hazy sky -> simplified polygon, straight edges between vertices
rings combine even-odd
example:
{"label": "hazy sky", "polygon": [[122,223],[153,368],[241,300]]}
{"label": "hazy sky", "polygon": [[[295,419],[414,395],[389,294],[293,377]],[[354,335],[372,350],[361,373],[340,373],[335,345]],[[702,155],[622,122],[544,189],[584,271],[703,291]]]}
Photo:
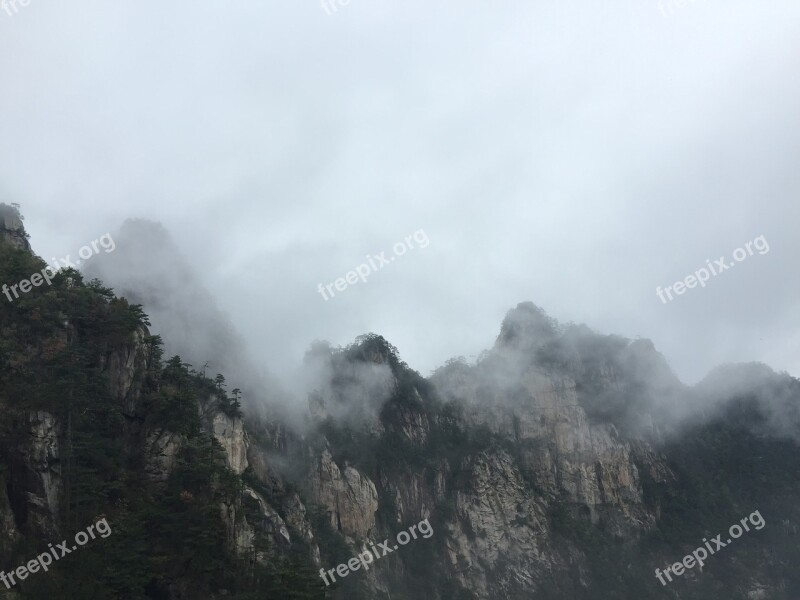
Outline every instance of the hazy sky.
{"label": "hazy sky", "polygon": [[[411,366],[426,374],[453,355],[475,355],[493,343],[505,312],[520,301],[531,300],[559,320],[585,322],[597,331],[652,338],[683,380],[693,383],[719,362],[760,360],[800,377],[800,281],[798,274],[800,206],[800,4],[795,0],[695,0],[663,16],[656,0],[453,2],[351,0],[328,14],[317,0],[213,2],[52,2],[33,0],[11,17],[0,9],[0,200],[21,203],[34,248],[44,257],[64,256],[134,216],[161,221],[265,366],[280,372],[319,337],[340,345],[369,330],[386,336]],[[341,276],[421,228],[430,241],[325,302],[316,287]],[[771,247],[665,304],[654,293],[761,235]]]}

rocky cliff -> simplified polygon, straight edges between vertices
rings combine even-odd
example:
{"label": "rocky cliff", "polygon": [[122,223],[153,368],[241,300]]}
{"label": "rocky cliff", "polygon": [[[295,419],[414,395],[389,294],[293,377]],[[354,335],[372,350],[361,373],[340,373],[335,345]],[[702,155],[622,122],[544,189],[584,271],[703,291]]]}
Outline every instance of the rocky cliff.
{"label": "rocky cliff", "polygon": [[[241,409],[220,375],[212,381],[176,356],[164,362],[162,345],[142,309],[70,270],[0,311],[0,566],[8,572],[48,543],[61,541],[102,513],[116,529],[113,537],[75,556],[63,567],[7,592],[19,598],[223,598],[472,599],[565,598],[798,599],[797,498],[800,487],[797,441],[800,430],[800,381],[762,366],[727,366],[693,389],[682,385],[650,342],[596,334],[584,326],[559,325],[530,302],[509,311],[494,345],[473,364],[455,358],[426,379],[409,367],[383,337],[369,333],[344,349],[316,343],[308,353],[303,377],[312,384],[302,416],[277,409],[270,390]],[[666,587],[653,574],[758,508],[769,525],[748,534],[715,560]],[[330,569],[426,520],[434,531],[326,587],[317,572]],[[39,266],[19,222],[5,220],[3,277],[11,279]]]}
{"label": "rocky cliff", "polygon": [[[705,568],[702,583],[682,581],[666,589],[653,575],[655,569],[680,559],[715,528],[759,507],[775,506],[777,498],[751,492],[763,479],[731,481],[737,471],[754,468],[753,462],[715,467],[731,449],[717,446],[718,430],[737,436],[746,447],[765,447],[791,475],[771,484],[781,499],[775,513],[796,524],[798,513],[784,504],[796,489],[797,449],[788,432],[798,432],[799,385],[795,379],[759,367],[760,379],[743,376],[734,391],[706,381],[694,390],[681,384],[649,341],[597,335],[584,327],[558,325],[530,302],[509,311],[494,347],[473,365],[454,359],[426,381],[400,361],[391,345],[378,336],[366,336],[346,350],[330,351],[323,371],[331,376],[311,395],[317,438],[311,435],[312,459],[303,477],[311,499],[322,507],[354,553],[366,543],[386,538],[423,519],[430,519],[438,531],[429,548],[410,547],[388,564],[362,575],[358,583],[340,581],[342,597],[564,598],[655,597],[674,598],[745,597],[789,598],[796,584],[789,570],[770,572],[764,538],[752,539],[732,561],[748,561],[748,577],[727,578],[727,566]],[[353,362],[385,367],[392,374],[391,394],[376,407],[364,403],[364,393],[353,384]],[[733,425],[744,395],[751,421]],[[702,447],[703,458],[680,461],[689,446]],[[697,476],[717,481],[720,489],[697,488]],[[772,542],[786,551],[786,537],[773,530]],[[747,373],[749,366],[731,367],[733,373]],[[374,378],[364,378],[364,390],[374,385]],[[774,418],[776,410],[794,419]],[[712,388],[720,398],[707,400]]]}
{"label": "rocky cliff", "polygon": [[31,247],[28,240],[28,236],[24,229],[23,220],[17,205],[7,205],[0,202],[0,239],[14,247],[23,250],[27,252],[31,252]]}

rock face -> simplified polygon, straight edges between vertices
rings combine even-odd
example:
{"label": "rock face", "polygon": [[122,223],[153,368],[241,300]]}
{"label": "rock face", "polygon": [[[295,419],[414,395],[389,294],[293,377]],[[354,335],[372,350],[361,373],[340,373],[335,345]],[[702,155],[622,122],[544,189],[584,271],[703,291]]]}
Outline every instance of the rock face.
{"label": "rock face", "polygon": [[[10,467],[0,472],[0,550],[8,551],[19,538],[21,528],[38,539],[58,540],[63,536],[59,526],[64,489],[61,471],[66,452],[62,443],[68,426],[48,412],[0,405],[0,459]],[[146,339],[149,333],[143,326],[136,330],[127,343],[116,346],[100,357],[100,367],[105,375],[110,397],[121,406],[129,422],[125,428],[125,448],[132,456],[140,456],[144,475],[152,484],[163,487],[174,470],[188,437],[169,429],[148,427],[143,409],[142,384],[150,357]],[[277,509],[252,487],[244,485],[240,496],[220,503],[220,513],[231,549],[238,555],[263,564],[292,547],[294,534],[308,546],[308,561],[317,564],[321,561],[304,505],[297,495],[287,494],[283,510],[289,521],[289,526]],[[219,408],[216,394],[212,393],[197,402],[199,422],[218,442],[225,463],[232,475],[242,475],[249,466],[250,442],[241,416],[228,416]],[[255,454],[265,474],[270,471],[263,457]],[[283,482],[272,480],[273,489],[281,488]],[[173,393],[167,386],[164,393]]]}
{"label": "rock face", "polygon": [[485,596],[491,593],[502,593],[502,597],[528,589],[532,589],[557,559],[550,548],[550,539],[545,502],[531,497],[523,476],[512,457],[502,450],[492,452],[484,452],[466,461],[464,467],[468,484],[455,494],[456,519],[447,527],[448,545],[448,557],[452,570],[459,574],[459,582],[464,589],[479,590]]}
{"label": "rock face", "polygon": [[[8,493],[7,502],[0,503],[11,509],[11,514],[0,514],[0,522],[3,522],[7,537],[15,537],[17,526],[23,526],[45,537],[53,537],[59,534],[58,521],[61,478],[60,467],[59,423],[53,416],[43,411],[17,412],[1,406],[4,416],[0,439],[21,439],[22,443],[12,447],[4,443],[3,452],[10,467],[3,492]],[[24,432],[21,436],[13,430]]]}
{"label": "rock face", "polygon": [[252,561],[264,564],[271,558],[265,551],[256,549],[256,538],[258,533],[268,538],[273,545],[273,549],[277,547],[287,547],[291,545],[291,537],[283,519],[275,509],[271,507],[263,497],[251,488],[245,487],[243,491],[241,502],[229,503],[223,503],[221,507],[221,515],[226,527],[228,536],[237,555],[249,557]]}
{"label": "rock face", "polygon": [[212,424],[214,435],[224,449],[229,468],[238,475],[242,474],[248,466],[247,452],[249,443],[245,432],[242,417],[231,417],[221,412],[216,412],[212,419]]}
{"label": "rock face", "polygon": [[178,455],[184,443],[183,436],[167,431],[152,431],[148,435],[145,442],[145,474],[152,482],[165,482],[175,467]]}
{"label": "rock face", "polygon": [[297,493],[292,493],[287,496],[282,505],[283,511],[286,516],[286,522],[308,546],[311,552],[310,556],[315,567],[321,566],[320,551],[315,539],[314,533],[308,518],[308,512],[304,504]]}
{"label": "rock face", "polygon": [[[678,423],[667,407],[688,394],[649,341],[597,335],[582,327],[560,327],[532,304],[524,303],[508,313],[494,347],[474,365],[452,360],[427,380],[400,361],[394,348],[380,336],[366,335],[344,350],[315,345],[308,366],[312,373],[307,422],[301,427],[257,411],[242,418],[212,384],[181,387],[186,381],[153,382],[147,368],[153,359],[150,332],[142,325],[131,335],[103,345],[98,359],[111,402],[121,407],[126,455],[148,487],[165,491],[191,442],[189,432],[201,431],[216,483],[235,491],[212,496],[211,512],[219,515],[230,548],[248,567],[286,564],[300,556],[315,569],[330,569],[385,539],[391,546],[397,533],[427,521],[431,532],[327,590],[327,597],[354,599],[430,598],[436,600],[647,598],[719,598],[720,579],[695,594],[676,585],[662,593],[649,565],[667,564],[684,538],[636,563],[637,543],[652,536],[669,505],[693,503],[687,476],[666,453],[692,437],[674,438]],[[28,533],[49,540],[61,539],[59,515],[65,505],[62,467],[69,453],[63,441],[70,426],[47,411],[27,409],[0,405],[0,467],[0,517],[0,551],[5,552]],[[787,452],[763,442],[770,427],[790,439],[800,439],[800,382],[792,380],[775,387],[767,417],[758,422],[755,459]],[[752,380],[767,388],[775,382],[772,371],[751,368],[742,380],[720,372],[692,393],[716,404],[733,395],[746,407],[753,401]],[[771,575],[767,550],[743,592],[750,598],[794,600],[792,582]],[[55,357],[76,336],[70,327],[22,353],[21,361]],[[0,234],[17,247],[30,250],[17,212],[6,206]],[[706,449],[717,464],[725,461],[713,452],[733,436],[716,422]],[[795,545],[800,516],[788,514],[775,530]],[[694,475],[715,508],[723,502],[705,485],[717,472]],[[618,583],[638,568],[648,583],[631,590]],[[730,451],[737,468],[749,458],[746,452]],[[616,593],[603,597],[596,586],[610,582]],[[720,480],[722,500],[734,485]],[[752,414],[743,410],[733,415],[746,424]],[[148,411],[159,412],[158,428],[148,418]],[[750,431],[737,421],[736,434],[743,437]],[[194,496],[184,490],[179,499],[190,504]]]}
{"label": "rock face", "polygon": [[582,509],[595,524],[602,517],[614,520],[621,532],[627,522],[638,524],[650,520],[643,504],[638,470],[631,458],[630,444],[621,438],[613,424],[592,424],[578,401],[576,380],[552,377],[536,372],[523,380],[516,406],[481,404],[476,388],[465,400],[469,407],[466,419],[471,426],[485,426],[491,431],[518,445],[520,449],[520,467],[529,479],[535,481],[542,494],[549,499],[560,498]]}
{"label": "rock face", "polygon": [[314,462],[311,471],[315,474],[310,481],[310,492],[313,501],[327,508],[331,526],[352,540],[364,540],[374,533],[375,521],[375,514],[378,508],[378,496],[374,483],[367,477],[351,466],[345,465],[341,470],[335,462],[327,448]]}
{"label": "rock face", "polygon": [[[650,344],[598,336],[582,329],[561,330],[533,305],[522,305],[509,313],[494,348],[474,367],[456,361],[439,370],[428,382],[406,370],[383,339],[370,338],[347,353],[353,360],[392,367],[392,393],[379,411],[363,411],[359,422],[347,408],[347,398],[353,397],[356,407],[368,406],[355,374],[367,372],[349,365],[339,371],[341,356],[328,361],[331,379],[310,395],[310,410],[324,437],[311,450],[305,488],[313,504],[323,507],[333,529],[343,535],[354,554],[368,541],[386,538],[426,518],[437,524],[434,554],[426,554],[449,588],[472,599],[529,598],[535,593],[555,593],[548,583],[565,577],[584,590],[591,588],[589,560],[568,531],[600,530],[610,539],[632,543],[653,529],[660,514],[660,505],[644,492],[643,473],[651,486],[673,487],[678,479],[657,445],[659,432],[653,429],[651,413],[659,409],[653,398],[670,398],[682,388]],[[404,560],[362,576],[371,597],[386,598],[405,580],[408,594],[414,589]],[[365,390],[373,383],[364,377]],[[577,568],[577,577],[565,575]]]}
{"label": "rock face", "polygon": [[[19,378],[3,381],[0,403],[0,569],[8,570],[44,542],[65,539],[76,526],[75,508],[95,502],[89,491],[79,505],[71,493],[88,479],[74,482],[89,469],[74,459],[73,447],[80,445],[81,458],[92,452],[92,460],[103,461],[108,456],[132,469],[125,474],[141,482],[142,494],[150,499],[177,493],[168,487],[176,481],[169,479],[199,439],[212,441],[209,454],[200,455],[206,473],[220,473],[212,478],[208,498],[218,504],[221,528],[227,535],[227,550],[220,545],[219,552],[268,567],[291,551],[305,553],[309,564],[320,564],[320,553],[303,500],[274,477],[265,484],[245,485],[242,480],[249,466],[250,442],[242,416],[235,416],[235,405],[216,396],[210,383],[197,383],[183,367],[172,374],[179,379],[162,378],[166,369],[152,370],[151,365],[162,360],[146,326],[141,324],[129,335],[130,313],[122,323],[120,305],[127,311],[126,301],[110,301],[88,293],[82,299],[93,304],[95,322],[83,315],[77,324],[56,311],[56,326],[40,327],[42,316],[34,314],[34,326],[24,330],[27,320],[2,312],[3,345],[0,368],[4,380],[8,372]],[[15,208],[5,207],[0,215],[0,244],[8,251],[8,241],[17,249],[31,251]],[[46,381],[49,371],[72,375],[75,386],[67,391]],[[177,579],[163,588],[187,598],[193,582]],[[269,432],[259,431],[260,439],[272,439],[280,447],[283,434],[280,426],[270,425]],[[185,489],[178,498],[188,506],[198,500]],[[263,474],[275,471],[259,454]],[[124,499],[105,508],[126,510]],[[88,436],[95,422],[104,434]],[[110,323],[111,333],[96,324]],[[39,406],[54,406],[55,411],[40,410]],[[72,426],[80,417],[82,430]],[[93,446],[101,439],[108,447]]]}
{"label": "rock face", "polygon": [[115,348],[110,351],[103,366],[108,374],[109,385],[112,396],[123,407],[126,414],[133,415],[138,411],[136,402],[139,397],[141,379],[146,367],[149,352],[145,343],[145,338],[151,334],[146,326],[140,326],[135,333],[133,341]]}
{"label": "rock face", "polygon": [[0,202],[0,239],[16,247],[31,253],[32,251],[28,238],[23,225],[22,218],[18,209],[15,205],[7,205]]}

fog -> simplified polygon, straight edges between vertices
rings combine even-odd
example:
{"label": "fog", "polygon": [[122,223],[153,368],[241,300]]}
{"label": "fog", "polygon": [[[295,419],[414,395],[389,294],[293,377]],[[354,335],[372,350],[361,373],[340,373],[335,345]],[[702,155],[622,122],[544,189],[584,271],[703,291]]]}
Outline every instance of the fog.
{"label": "fog", "polygon": [[[159,223],[171,240],[169,249],[120,235],[114,252],[96,258],[128,257],[118,286],[135,283],[146,296],[187,320],[158,323],[169,348],[193,343],[202,362],[206,344],[225,348],[216,361],[292,387],[292,374],[314,339],[344,346],[366,331],[383,335],[409,364],[426,375],[455,355],[474,359],[493,345],[505,313],[521,301],[532,301],[561,322],[585,323],[599,333],[651,339],[682,381],[695,384],[719,363],[758,361],[797,376],[800,314],[797,280],[800,105],[800,6],[787,0],[759,2],[700,0],[664,16],[655,1],[475,4],[353,1],[330,14],[317,2],[216,4],[176,2],[101,3],[95,0],[59,5],[35,0],[12,16],[0,11],[0,201],[21,203],[33,247],[42,257],[64,257],[133,218]],[[761,236],[771,247],[666,303],[655,293]],[[331,283],[421,229],[430,240],[325,301],[317,289]],[[223,328],[186,332],[185,322],[225,323]]]}

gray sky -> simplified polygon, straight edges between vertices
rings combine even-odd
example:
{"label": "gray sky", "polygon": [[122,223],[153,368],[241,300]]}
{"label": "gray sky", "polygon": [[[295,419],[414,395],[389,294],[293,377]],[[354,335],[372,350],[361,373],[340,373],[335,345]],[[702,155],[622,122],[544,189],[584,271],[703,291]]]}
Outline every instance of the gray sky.
{"label": "gray sky", "polygon": [[[480,3],[354,0],[328,15],[317,0],[274,2],[32,2],[13,16],[0,12],[0,200],[21,203],[34,248],[44,257],[64,256],[135,216],[161,221],[264,365],[280,373],[318,337],[340,345],[369,330],[386,336],[410,365],[426,374],[454,355],[476,355],[494,342],[504,313],[520,301],[531,300],[559,320],[584,322],[598,331],[651,338],[683,380],[692,383],[720,362],[759,360],[800,377],[800,281],[797,276],[800,248],[800,5],[794,0],[696,0],[663,16],[655,0]],[[421,228],[431,241],[325,302],[316,287],[333,280]],[[654,293],[763,234],[770,248],[664,305]]]}

